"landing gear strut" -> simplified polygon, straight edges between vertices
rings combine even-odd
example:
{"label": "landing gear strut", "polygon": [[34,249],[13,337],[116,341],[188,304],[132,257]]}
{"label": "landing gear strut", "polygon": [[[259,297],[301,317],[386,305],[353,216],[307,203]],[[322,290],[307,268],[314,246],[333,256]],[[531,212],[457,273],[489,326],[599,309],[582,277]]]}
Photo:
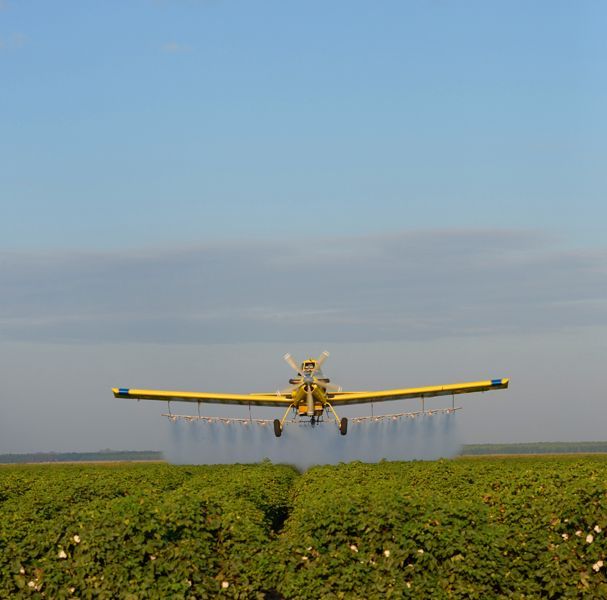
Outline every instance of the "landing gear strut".
{"label": "landing gear strut", "polygon": [[281,437],[284,424],[290,410],[296,406],[292,403],[286,410],[281,420],[274,419],[273,423],[274,433],[276,437]]}

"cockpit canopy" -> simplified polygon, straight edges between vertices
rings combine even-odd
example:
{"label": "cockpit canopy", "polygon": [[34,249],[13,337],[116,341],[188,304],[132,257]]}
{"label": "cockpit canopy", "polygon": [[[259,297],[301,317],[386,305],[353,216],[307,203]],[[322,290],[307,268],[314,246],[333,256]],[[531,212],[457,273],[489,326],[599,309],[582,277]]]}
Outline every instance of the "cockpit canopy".
{"label": "cockpit canopy", "polygon": [[316,362],[311,360],[307,360],[302,363],[302,370],[305,371],[313,371],[316,365]]}

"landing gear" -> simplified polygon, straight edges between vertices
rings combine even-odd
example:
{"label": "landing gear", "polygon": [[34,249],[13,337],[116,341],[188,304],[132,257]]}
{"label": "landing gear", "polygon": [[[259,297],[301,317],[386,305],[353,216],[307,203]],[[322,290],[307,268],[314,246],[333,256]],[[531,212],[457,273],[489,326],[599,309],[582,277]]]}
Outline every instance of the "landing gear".
{"label": "landing gear", "polygon": [[[283,416],[282,420],[276,419],[273,420],[273,428],[275,437],[281,437],[285,421],[288,415],[289,411],[294,410],[296,414],[300,418],[300,422],[306,422],[302,420],[308,416],[310,417],[309,424],[313,427],[325,420],[322,412],[319,408],[317,414],[308,415],[303,405],[300,406],[293,402],[287,409]],[[341,435],[347,435],[348,419],[339,417],[329,402],[325,401],[323,408],[327,410],[327,414],[332,413],[339,431]]]}
{"label": "landing gear", "polygon": [[333,415],[341,435],[346,435],[347,431],[348,419],[346,418],[339,418],[332,405],[326,400],[325,405],[328,409]]}

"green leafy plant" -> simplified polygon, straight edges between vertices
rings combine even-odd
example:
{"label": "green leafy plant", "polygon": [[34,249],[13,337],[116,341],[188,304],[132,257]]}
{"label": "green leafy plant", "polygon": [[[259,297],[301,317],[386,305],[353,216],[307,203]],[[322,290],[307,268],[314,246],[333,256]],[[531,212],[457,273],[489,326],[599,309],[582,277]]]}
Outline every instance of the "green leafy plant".
{"label": "green leafy plant", "polygon": [[291,467],[270,464],[184,467],[156,464],[7,466],[0,468],[0,597],[95,598],[289,598],[528,598],[607,597],[607,459],[604,455],[512,458],[466,458],[448,461],[368,464],[354,463],[316,467],[301,476]]}

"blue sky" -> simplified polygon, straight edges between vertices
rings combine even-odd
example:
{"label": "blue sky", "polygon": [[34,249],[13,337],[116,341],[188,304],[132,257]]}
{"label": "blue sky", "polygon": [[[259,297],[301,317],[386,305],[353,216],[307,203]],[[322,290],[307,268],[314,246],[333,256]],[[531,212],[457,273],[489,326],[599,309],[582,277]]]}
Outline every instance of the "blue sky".
{"label": "blue sky", "polygon": [[242,237],[290,238],[311,231],[318,235],[379,233],[414,228],[475,227],[547,228],[581,244],[600,234],[604,217],[607,82],[604,4],[596,2],[463,2],[288,2],[174,1],[33,3],[4,1],[0,17],[0,75],[4,83],[1,98],[0,182],[3,200],[2,243],[11,248],[116,248]]}
{"label": "blue sky", "polygon": [[[600,2],[501,2],[223,1],[45,2],[0,0],[0,376],[5,385],[0,422],[0,451],[148,448],[162,435],[155,409],[120,406],[106,396],[111,385],[193,388],[233,392],[279,385],[290,375],[279,358],[286,351],[315,355],[327,347],[340,384],[368,388],[507,376],[520,383],[507,392],[508,404],[480,404],[460,422],[464,442],[603,438],[602,360],[607,347],[607,278],[604,227],[607,220],[607,130],[606,5]],[[348,369],[348,360],[369,361],[368,369]],[[248,364],[257,355],[265,366]]]}

